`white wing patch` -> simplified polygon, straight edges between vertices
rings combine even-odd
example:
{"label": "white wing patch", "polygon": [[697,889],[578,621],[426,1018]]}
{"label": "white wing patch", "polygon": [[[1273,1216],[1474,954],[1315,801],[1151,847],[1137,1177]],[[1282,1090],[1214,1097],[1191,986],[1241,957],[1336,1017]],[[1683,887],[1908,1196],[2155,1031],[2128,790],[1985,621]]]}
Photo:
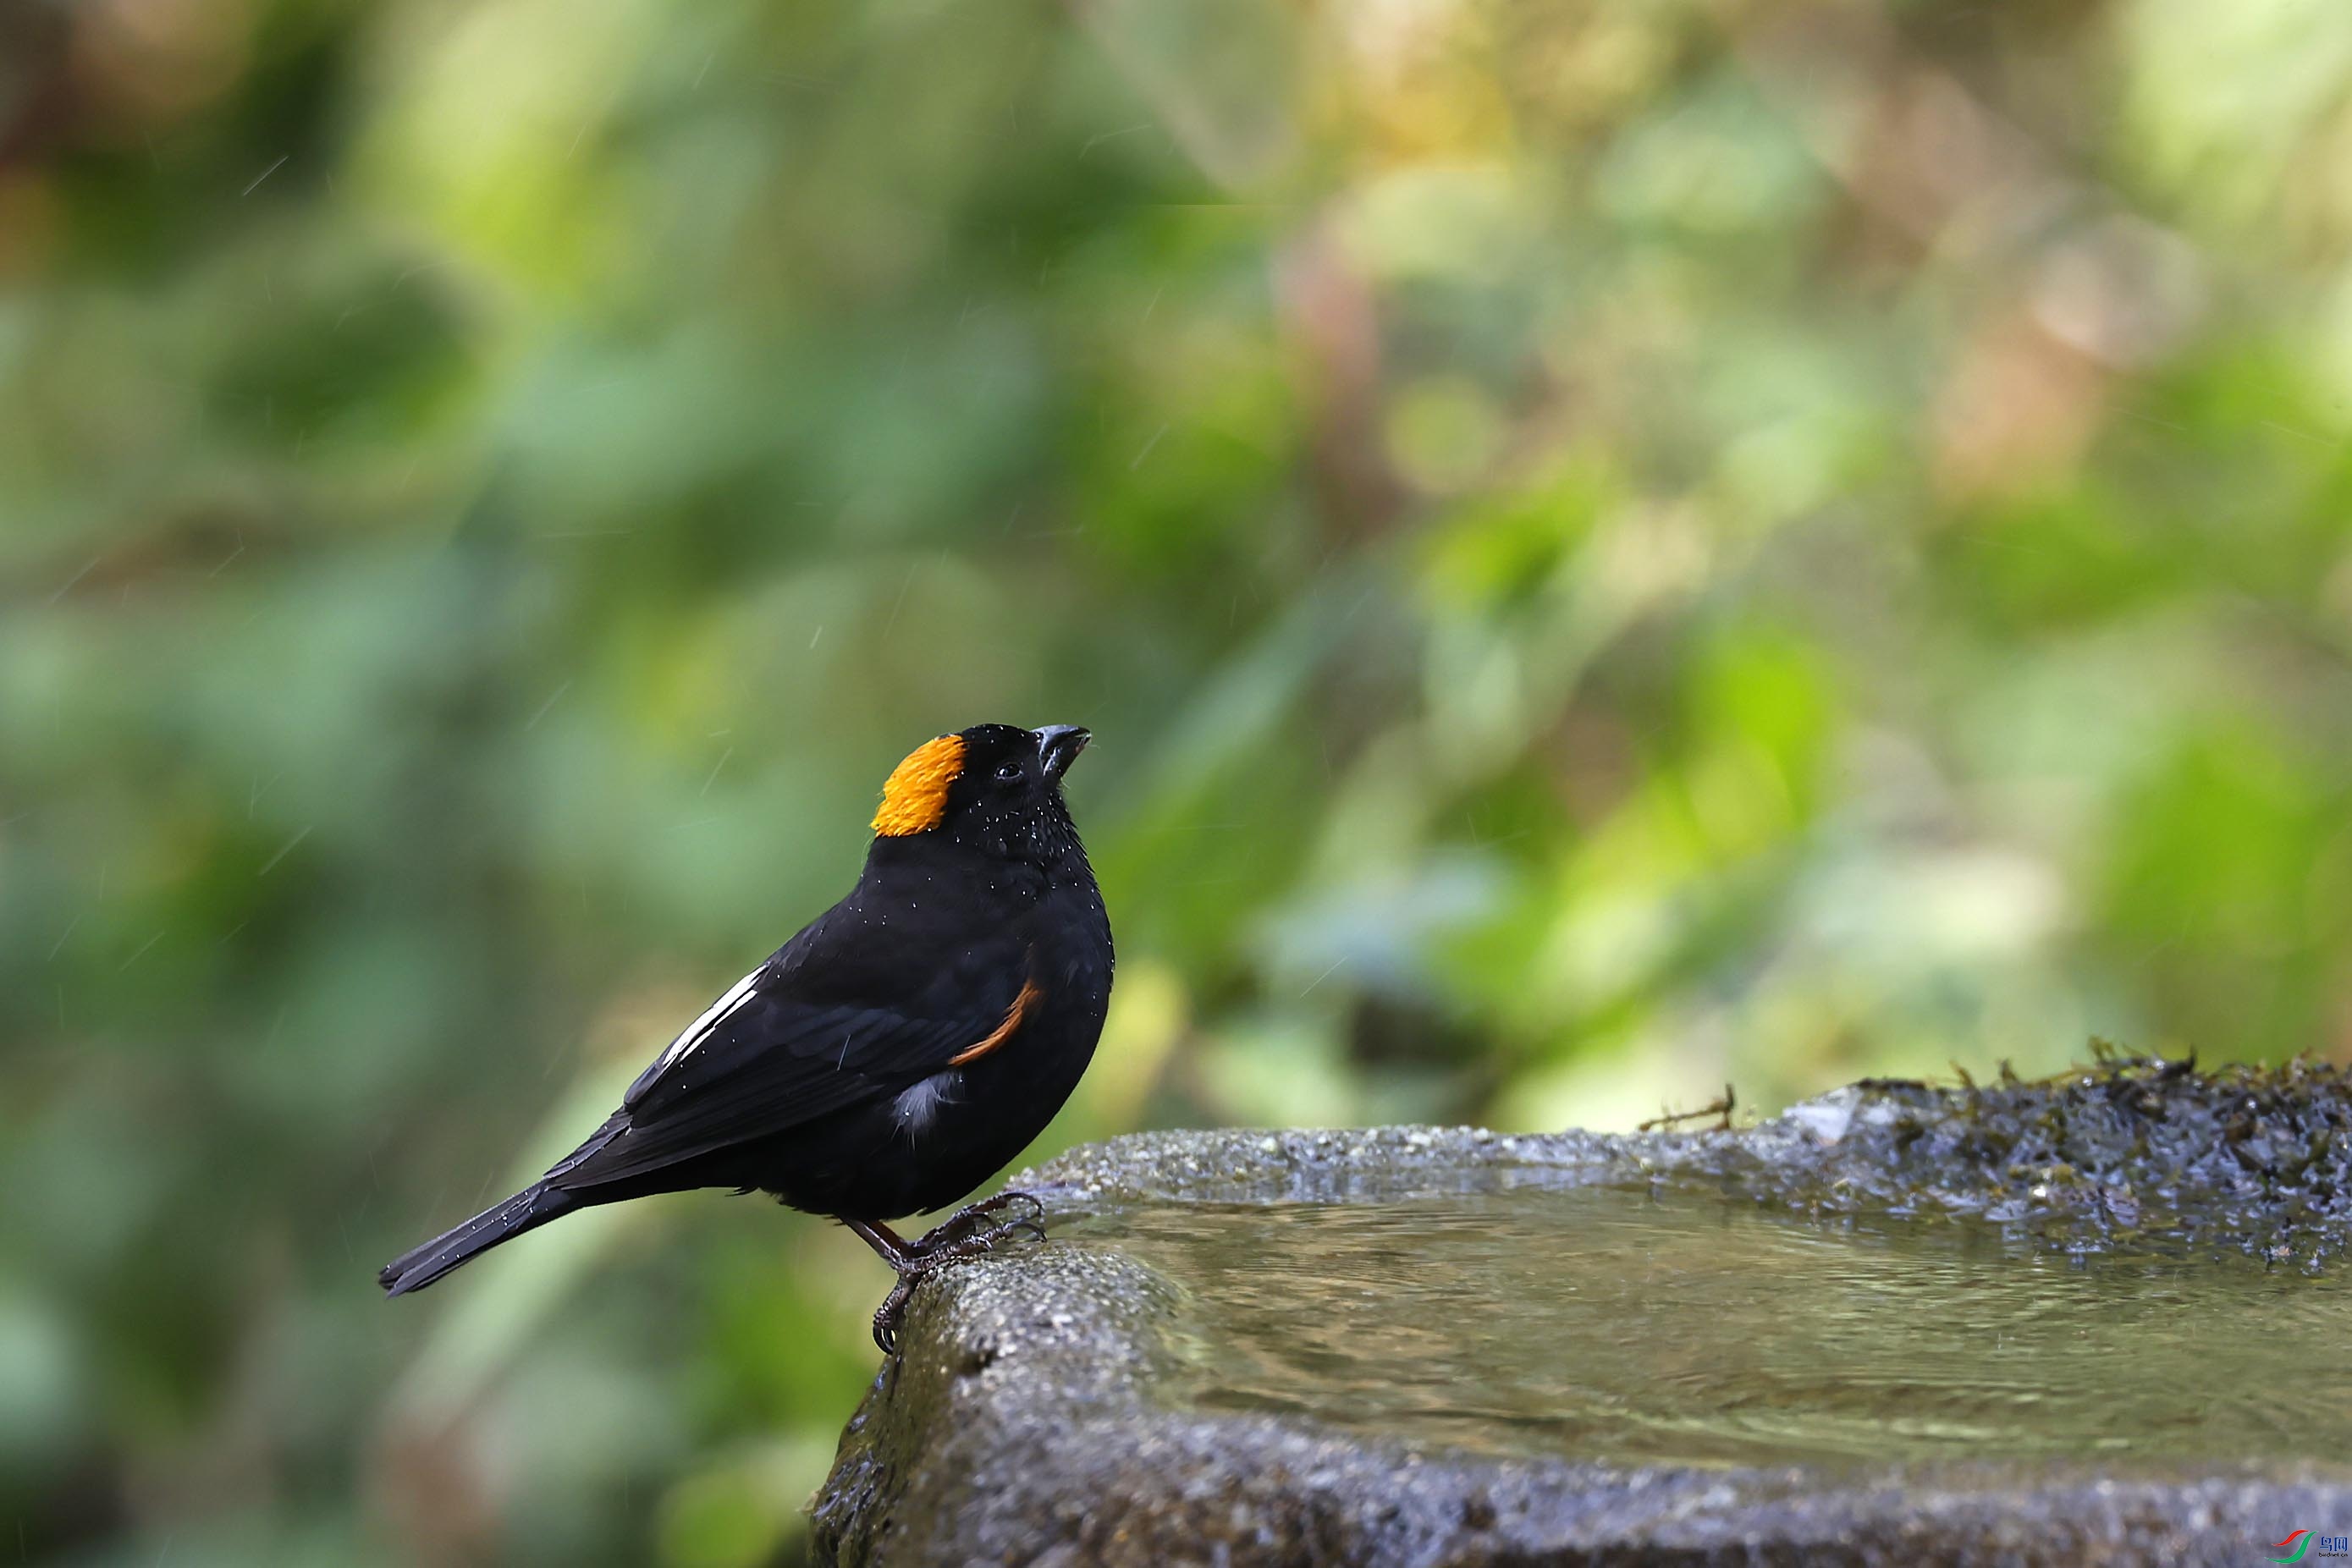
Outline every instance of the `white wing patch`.
{"label": "white wing patch", "polygon": [[702,1044],[719,1023],[742,1005],[751,996],[767,967],[763,964],[741,978],[677,1036],[663,1051],[651,1071],[653,1075],[666,1071]]}

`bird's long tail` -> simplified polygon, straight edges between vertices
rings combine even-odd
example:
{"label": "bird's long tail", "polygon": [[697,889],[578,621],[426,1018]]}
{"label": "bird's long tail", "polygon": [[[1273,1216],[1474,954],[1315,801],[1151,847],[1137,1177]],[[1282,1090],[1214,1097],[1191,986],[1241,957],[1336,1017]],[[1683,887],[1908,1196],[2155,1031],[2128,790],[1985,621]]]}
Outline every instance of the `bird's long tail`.
{"label": "bird's long tail", "polygon": [[549,1185],[544,1178],[431,1240],[404,1253],[380,1270],[379,1281],[388,1296],[398,1296],[425,1288],[484,1251],[583,1206],[581,1196]]}

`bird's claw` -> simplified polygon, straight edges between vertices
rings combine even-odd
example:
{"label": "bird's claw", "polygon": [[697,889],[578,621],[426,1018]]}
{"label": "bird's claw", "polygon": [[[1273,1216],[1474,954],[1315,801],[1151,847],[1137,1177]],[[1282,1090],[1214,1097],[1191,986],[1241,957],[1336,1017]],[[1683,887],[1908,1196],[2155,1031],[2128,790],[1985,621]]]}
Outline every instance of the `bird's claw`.
{"label": "bird's claw", "polygon": [[969,1207],[914,1243],[892,1289],[873,1316],[873,1334],[877,1346],[887,1354],[895,1354],[900,1322],[919,1282],[947,1264],[987,1255],[1001,1242],[1024,1232],[1043,1242],[1048,1235],[1040,1218],[1027,1217],[1003,1220],[974,1230],[974,1222],[1012,1205],[1016,1200],[1027,1200],[1041,1217],[1045,1207],[1027,1193],[1012,1193]]}
{"label": "bird's claw", "polygon": [[969,1221],[975,1217],[996,1214],[1014,1206],[1026,1206],[1026,1218],[1033,1221],[1042,1220],[1045,1212],[1045,1204],[1033,1193],[1016,1189],[1009,1189],[967,1206],[950,1219],[948,1225]]}
{"label": "bird's claw", "polygon": [[885,1355],[896,1355],[898,1329],[915,1284],[923,1276],[919,1271],[899,1276],[881,1304],[877,1308],[872,1320],[872,1333],[875,1342]]}
{"label": "bird's claw", "polygon": [[914,1251],[921,1254],[953,1246],[978,1234],[998,1234],[999,1227],[982,1228],[981,1222],[1016,1205],[1026,1206],[1027,1211],[1018,1223],[1034,1227],[1041,1237],[1045,1206],[1032,1194],[1016,1190],[1005,1192],[965,1207],[914,1243]]}
{"label": "bird's claw", "polygon": [[940,1235],[950,1228],[943,1226],[914,1245],[908,1268],[901,1275],[901,1279],[918,1278],[950,1262],[986,1255],[999,1243],[1023,1231],[1042,1241],[1048,1236],[1045,1227],[1035,1219],[1023,1218],[1000,1221],[975,1231],[967,1226],[959,1227],[957,1235]]}
{"label": "bird's claw", "polygon": [[998,1223],[958,1244],[959,1248],[970,1249],[961,1252],[961,1256],[975,1256],[992,1249],[996,1244],[1017,1234],[1025,1232],[1038,1241],[1045,1241],[1048,1234],[1044,1225],[1036,1219],[1024,1218]]}

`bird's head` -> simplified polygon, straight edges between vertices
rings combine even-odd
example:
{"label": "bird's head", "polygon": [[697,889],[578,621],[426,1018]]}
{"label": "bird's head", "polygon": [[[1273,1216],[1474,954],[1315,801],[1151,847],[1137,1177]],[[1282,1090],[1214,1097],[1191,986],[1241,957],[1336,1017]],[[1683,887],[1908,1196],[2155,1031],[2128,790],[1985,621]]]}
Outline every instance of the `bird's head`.
{"label": "bird's head", "polygon": [[1036,730],[988,723],[929,740],[905,758],[889,775],[871,825],[878,838],[903,838],[937,832],[1026,857],[1051,858],[1076,841],[1058,789],[1064,773],[1090,740],[1089,731],[1076,726],[1049,726]]}

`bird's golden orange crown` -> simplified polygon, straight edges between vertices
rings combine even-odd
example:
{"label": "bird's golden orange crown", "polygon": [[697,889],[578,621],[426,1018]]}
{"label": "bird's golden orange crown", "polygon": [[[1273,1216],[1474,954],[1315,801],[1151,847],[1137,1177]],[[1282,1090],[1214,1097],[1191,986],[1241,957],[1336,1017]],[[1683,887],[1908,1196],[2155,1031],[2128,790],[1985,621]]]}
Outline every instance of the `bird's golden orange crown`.
{"label": "bird's golden orange crown", "polygon": [[872,820],[871,828],[879,836],[901,836],[926,831],[939,825],[943,814],[950,787],[961,773],[966,746],[961,736],[951,734],[934,738],[915,749],[895,768],[885,783],[882,801]]}

